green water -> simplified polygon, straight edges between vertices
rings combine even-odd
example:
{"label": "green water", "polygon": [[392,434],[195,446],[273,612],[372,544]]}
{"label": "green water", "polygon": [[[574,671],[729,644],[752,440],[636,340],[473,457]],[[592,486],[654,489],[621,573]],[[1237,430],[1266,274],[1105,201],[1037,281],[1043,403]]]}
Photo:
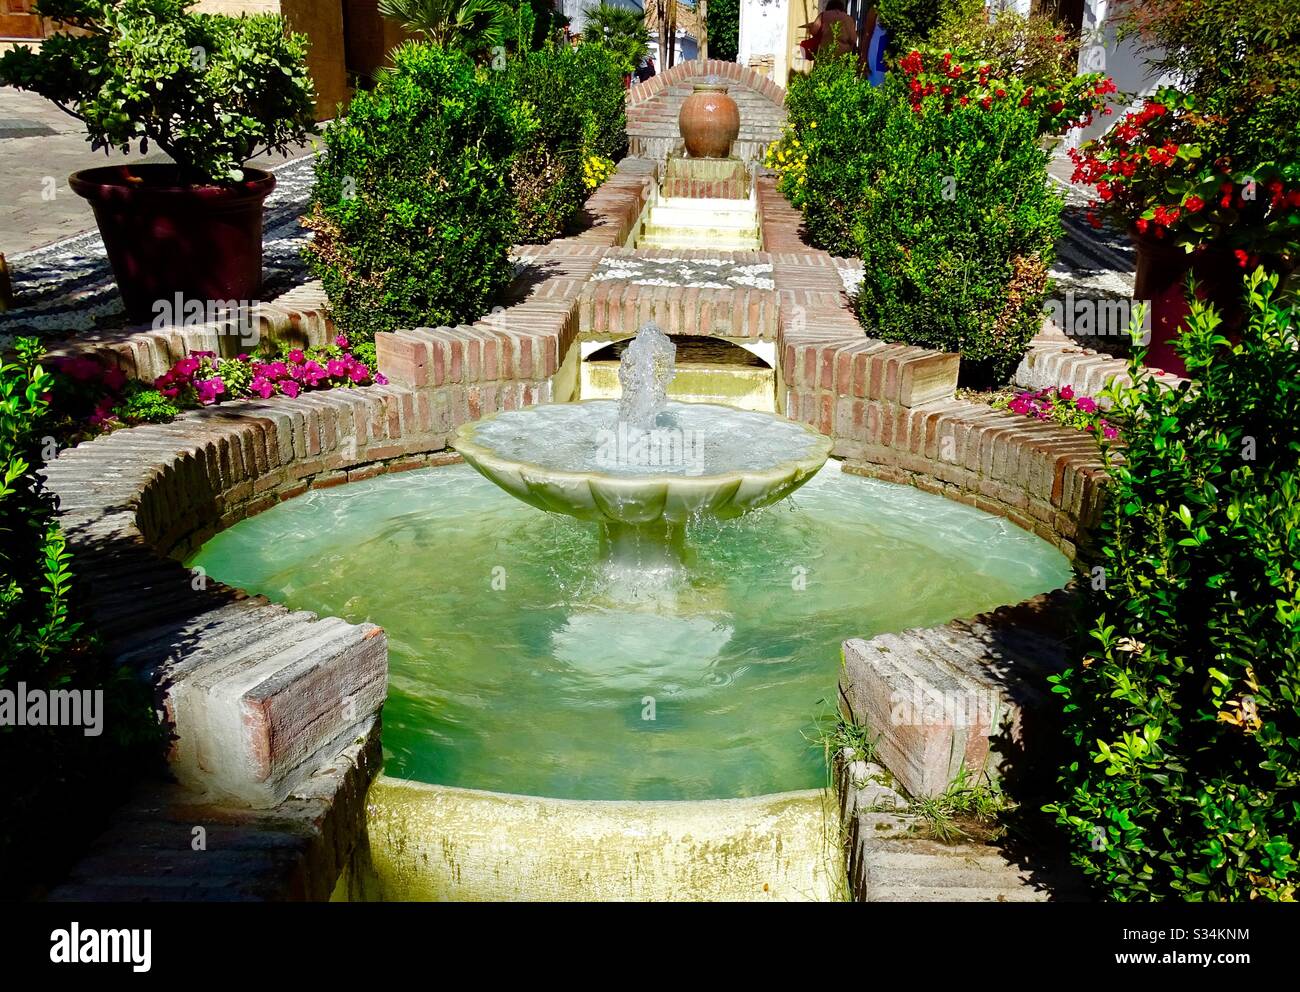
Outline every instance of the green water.
{"label": "green water", "polygon": [[387,773],[431,783],[564,798],[607,799],[694,799],[740,797],[820,786],[825,780],[821,750],[810,744],[817,718],[833,712],[842,639],[943,622],[1061,586],[1070,576],[1067,561],[1049,545],[1000,519],[919,491],[841,473],[833,462],[790,500],[736,521],[702,523],[691,530],[692,565],[685,585],[630,603],[613,598],[593,564],[597,551],[596,527],[527,507],[462,465],[393,475],[302,495],[215,536],[194,560],[212,576],[295,608],[383,625],[390,643],[390,691],[382,718]]}

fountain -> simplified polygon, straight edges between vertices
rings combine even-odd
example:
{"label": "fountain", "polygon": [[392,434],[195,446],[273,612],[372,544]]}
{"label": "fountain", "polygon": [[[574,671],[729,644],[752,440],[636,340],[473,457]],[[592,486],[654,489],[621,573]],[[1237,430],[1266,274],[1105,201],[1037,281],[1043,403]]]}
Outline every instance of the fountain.
{"label": "fountain", "polygon": [[654,323],[644,325],[621,359],[619,377],[623,392],[619,401],[598,400],[509,411],[461,427],[452,443],[468,463],[501,488],[536,508],[599,523],[602,552],[607,568],[620,574],[674,573],[685,562],[687,522],[707,517],[727,519],[780,501],[813,477],[829,457],[832,441],[812,429],[776,416],[714,404],[667,402],[665,389],[673,374],[674,346]]}

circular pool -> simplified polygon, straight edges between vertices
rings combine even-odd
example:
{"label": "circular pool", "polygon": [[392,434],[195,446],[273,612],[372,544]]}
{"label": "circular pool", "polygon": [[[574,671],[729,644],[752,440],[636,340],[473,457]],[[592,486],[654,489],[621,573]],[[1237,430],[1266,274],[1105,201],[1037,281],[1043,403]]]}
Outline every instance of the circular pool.
{"label": "circular pool", "polygon": [[1061,586],[1071,574],[1067,560],[1050,545],[998,518],[911,488],[848,475],[833,461],[791,498],[738,519],[691,523],[691,559],[678,584],[630,593],[593,567],[598,536],[581,521],[532,509],[462,465],[402,473],[304,494],[215,536],[192,561],[213,577],[294,608],[382,625],[389,637],[390,689],[383,716],[385,771],[391,776],[437,784],[567,799],[682,800],[747,797],[817,787],[826,782],[817,721],[834,714],[841,641],[966,616]]}

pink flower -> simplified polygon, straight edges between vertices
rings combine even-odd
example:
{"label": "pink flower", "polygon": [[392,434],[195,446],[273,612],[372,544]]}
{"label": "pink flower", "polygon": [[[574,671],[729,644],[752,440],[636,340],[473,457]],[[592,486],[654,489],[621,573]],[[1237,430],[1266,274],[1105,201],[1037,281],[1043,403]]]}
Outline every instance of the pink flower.
{"label": "pink flower", "polygon": [[347,337],[341,334],[335,337],[335,344],[340,348],[346,350],[349,348],[349,343]]}
{"label": "pink flower", "polygon": [[1075,394],[1071,385],[1064,385],[1058,391],[1058,395],[1060,399],[1067,400],[1073,399]]}
{"label": "pink flower", "polygon": [[249,391],[259,395],[264,399],[269,398],[275,391],[274,385],[265,378],[261,376],[257,376],[250,382]]}
{"label": "pink flower", "polygon": [[279,383],[279,389],[282,394],[290,398],[294,398],[299,394],[300,388],[297,382],[291,379]]}
{"label": "pink flower", "polygon": [[387,385],[389,381],[383,374],[376,374],[374,378],[375,384],[380,385]]}
{"label": "pink flower", "polygon": [[126,385],[127,377],[121,368],[115,366],[105,370],[102,379],[103,385],[108,389],[114,392],[120,391]]}
{"label": "pink flower", "polygon": [[196,358],[190,357],[178,361],[173,368],[173,372],[179,377],[187,379],[197,371],[200,365],[200,361]]}
{"label": "pink flower", "polygon": [[1076,405],[1079,410],[1085,413],[1092,413],[1096,412],[1098,408],[1096,403],[1091,397],[1081,397],[1076,400]]}
{"label": "pink flower", "polygon": [[226,391],[222,378],[218,375],[196,383],[196,389],[200,404],[209,405],[215,402],[217,396]]}
{"label": "pink flower", "polygon": [[348,371],[347,365],[343,362],[337,359],[332,359],[327,362],[326,368],[330,377],[342,377],[346,375]]}
{"label": "pink flower", "polygon": [[1118,437],[1118,429],[1108,425],[1103,428],[1103,436],[1108,440],[1112,440]]}
{"label": "pink flower", "polygon": [[317,363],[313,361],[306,363],[303,367],[303,372],[302,379],[308,387],[315,388],[321,380],[327,377],[326,371]]}
{"label": "pink flower", "polygon": [[359,364],[354,366],[350,369],[348,374],[350,379],[354,382],[359,384],[363,384],[368,381],[370,377],[368,369],[363,365]]}
{"label": "pink flower", "polygon": [[288,352],[288,359],[292,364],[300,365],[305,362],[305,355],[302,349],[294,349]]}

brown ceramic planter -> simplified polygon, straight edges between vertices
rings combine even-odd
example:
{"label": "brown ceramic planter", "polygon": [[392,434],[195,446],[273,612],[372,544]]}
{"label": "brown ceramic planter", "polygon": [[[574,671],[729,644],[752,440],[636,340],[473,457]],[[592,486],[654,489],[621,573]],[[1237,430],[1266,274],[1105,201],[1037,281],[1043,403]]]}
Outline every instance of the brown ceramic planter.
{"label": "brown ceramic planter", "polygon": [[740,122],[739,111],[735,101],[729,96],[726,85],[700,84],[694,86],[694,93],[683,102],[679,117],[679,126],[688,155],[693,158],[724,158],[728,156],[739,133]]}
{"label": "brown ceramic planter", "polygon": [[275,176],[261,170],[245,169],[245,180],[232,186],[188,185],[180,182],[175,166],[160,164],[136,164],[82,170],[69,177],[70,188],[90,202],[129,318],[140,323],[153,320],[156,301],[173,301],[179,293],[184,300],[256,301],[261,285],[263,201],[275,186]]}

